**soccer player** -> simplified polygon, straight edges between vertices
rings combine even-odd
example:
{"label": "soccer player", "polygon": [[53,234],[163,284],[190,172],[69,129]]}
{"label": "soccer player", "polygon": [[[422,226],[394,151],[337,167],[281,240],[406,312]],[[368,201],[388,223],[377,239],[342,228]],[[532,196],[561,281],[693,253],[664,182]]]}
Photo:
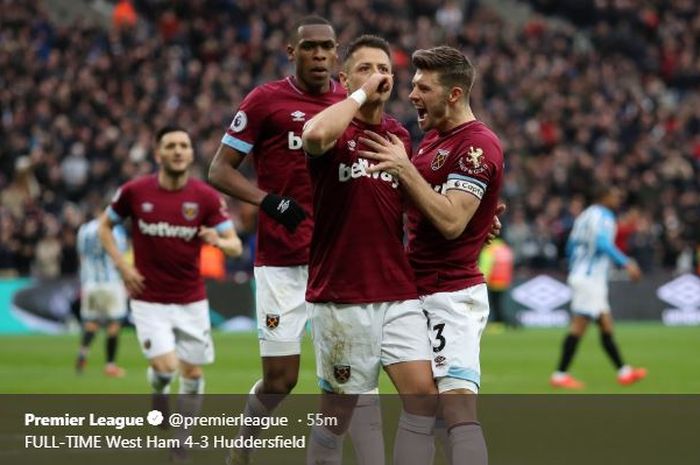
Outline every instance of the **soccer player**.
{"label": "soccer player", "polygon": [[504,160],[499,139],[486,125],[477,119],[471,109],[469,98],[475,78],[475,68],[461,52],[448,46],[416,51],[411,59],[416,68],[410,100],[417,110],[419,126],[426,134],[411,161],[400,139],[394,134],[385,137],[373,131],[360,141],[371,148],[360,154],[379,162],[369,169],[369,173],[388,172],[396,176],[412,203],[409,212],[409,258],[415,273],[422,306],[428,317],[433,356],[433,371],[441,399],[441,412],[448,430],[451,463],[487,464],[487,451],[480,425],[477,420],[475,395],[480,387],[480,338],[488,320],[489,306],[485,280],[477,265],[479,253],[493,225],[502,183]]}
{"label": "soccer player", "polygon": [[[307,319],[305,296],[308,274],[309,247],[313,225],[310,181],[302,146],[301,134],[304,124],[320,111],[346,97],[346,90],[331,78],[337,59],[337,43],[334,29],[325,19],[315,16],[302,18],[295,26],[287,48],[289,59],[295,63],[295,75],[259,86],[246,96],[222,140],[209,170],[209,180],[219,190],[243,201],[260,206],[255,266],[257,322],[263,376],[251,389],[245,410],[247,416],[264,416],[269,414],[297,383],[302,339]],[[364,396],[353,416],[351,434],[360,464],[371,463],[384,455],[380,412],[374,396]],[[257,187],[238,171],[239,165],[248,154],[252,155],[257,175]],[[234,451],[233,461],[248,462],[249,450]],[[258,435],[258,428],[242,428],[240,434],[245,436]]]}
{"label": "soccer player", "polygon": [[406,150],[410,151],[410,138],[407,130],[383,111],[393,86],[391,52],[387,41],[375,36],[361,36],[349,45],[340,79],[350,96],[319,113],[307,123],[302,135],[304,149],[310,157],[309,166],[312,182],[315,224],[311,244],[307,293],[316,357],[317,374],[322,392],[321,411],[341,419],[336,427],[313,427],[307,454],[307,463],[340,463],[348,413],[358,395],[376,388],[380,366],[384,368],[400,394],[421,395],[412,402],[405,396],[394,451],[394,462],[404,464],[424,464],[432,462],[435,389],[430,366],[430,350],[425,320],[417,296],[414,277],[404,250],[402,194],[397,179],[387,172],[368,173],[371,163],[360,155],[363,146],[358,139],[370,128],[383,136],[393,133]]}
{"label": "soccer player", "polygon": [[[83,325],[80,348],[76,363],[76,371],[80,374],[84,371],[90,346],[101,324],[106,324],[106,356],[107,362],[104,368],[104,375],[111,377],[122,377],[126,374],[124,369],[116,365],[115,361],[121,324],[127,312],[127,302],[126,291],[117,269],[100,242],[98,234],[99,220],[95,218],[79,227],[77,238],[77,249],[80,260],[81,301],[80,312]],[[113,233],[119,253],[123,255],[126,251],[128,246],[126,233],[121,225],[114,225]]]}
{"label": "soccer player", "polygon": [[[204,378],[201,366],[213,362],[214,350],[210,327],[209,308],[203,281],[199,272],[199,257],[201,246],[205,242],[218,247],[229,256],[241,255],[242,246],[227,212],[225,204],[216,191],[203,182],[190,177],[188,170],[195,158],[192,143],[186,130],[172,126],[157,131],[155,157],[159,167],[157,174],[142,177],[124,184],[116,193],[111,204],[100,217],[99,234],[103,245],[119,271],[131,297],[131,308],[141,349],[149,361],[148,380],[155,394],[167,394],[176,371],[180,371],[179,393],[184,394],[200,394],[204,392]],[[135,265],[128,264],[118,251],[112,227],[131,217]]]}
{"label": "soccer player", "polygon": [[584,334],[590,320],[596,321],[599,326],[602,346],[616,368],[618,382],[623,385],[630,385],[644,378],[647,373],[646,369],[632,367],[624,363],[618,347],[613,337],[613,323],[608,296],[607,278],[611,262],[625,268],[630,278],[634,281],[641,279],[641,272],[636,262],[623,254],[614,244],[614,240],[616,228],[614,212],[620,205],[622,197],[620,190],[612,186],[604,186],[597,189],[595,203],[582,212],[576,219],[567,244],[567,252],[569,259],[569,268],[568,283],[572,290],[571,308],[573,315],[569,331],[563,343],[561,358],[557,370],[550,378],[550,383],[554,388],[581,389],[585,384],[571,376],[568,371],[580,339]]}

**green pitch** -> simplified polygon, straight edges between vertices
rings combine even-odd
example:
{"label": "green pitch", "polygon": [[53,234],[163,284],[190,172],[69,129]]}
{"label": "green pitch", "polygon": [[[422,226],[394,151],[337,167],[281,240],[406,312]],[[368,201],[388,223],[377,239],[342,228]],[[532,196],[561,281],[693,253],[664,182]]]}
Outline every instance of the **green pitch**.
{"label": "green pitch", "polygon": [[[106,378],[102,373],[104,358],[104,336],[100,335],[94,343],[86,371],[82,376],[77,376],[73,369],[79,335],[48,336],[44,335],[0,337],[0,393],[148,393],[145,375],[146,363],[139,350],[133,331],[127,330],[122,335],[118,363],[127,369],[127,377],[120,379]],[[617,338],[623,355],[629,363],[649,369],[649,377],[633,387],[617,386],[613,368],[601,349],[597,332],[590,329],[580,347],[571,372],[588,385],[582,393],[700,393],[700,327],[667,328],[656,324],[620,324],[617,328]],[[487,330],[482,341],[482,393],[559,393],[548,386],[548,378],[556,364],[564,333],[564,329],[524,329],[499,332]],[[214,364],[206,368],[207,393],[245,393],[260,374],[257,339],[254,334],[215,333],[217,358]],[[312,346],[307,339],[303,348],[302,369],[296,393],[317,393],[315,378]],[[382,376],[381,392],[386,393],[394,392],[386,376]]]}

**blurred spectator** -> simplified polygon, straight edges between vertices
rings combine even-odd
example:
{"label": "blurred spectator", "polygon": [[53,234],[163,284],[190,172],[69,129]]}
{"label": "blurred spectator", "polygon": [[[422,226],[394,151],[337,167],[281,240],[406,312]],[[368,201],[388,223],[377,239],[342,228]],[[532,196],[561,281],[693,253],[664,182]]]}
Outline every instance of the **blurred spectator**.
{"label": "blurred spectator", "polygon": [[16,262],[16,257],[19,250],[19,243],[15,236],[15,226],[13,217],[4,209],[0,207],[0,277],[13,277],[18,274],[18,270]]}
{"label": "blurred spectator", "polygon": [[515,324],[512,318],[506,314],[505,303],[505,297],[512,283],[514,271],[514,255],[512,250],[504,240],[497,238],[483,248],[479,257],[479,269],[484,274],[488,290],[492,321],[511,325]]}
{"label": "blurred spectator", "polygon": [[61,243],[58,238],[60,229],[58,221],[53,215],[46,215],[44,219],[44,236],[36,243],[35,257],[33,265],[33,274],[40,279],[53,279],[60,277]]}
{"label": "blurred spectator", "polygon": [[[676,267],[680,256],[697,249],[700,232],[700,53],[700,11],[691,0],[679,0],[643,3],[596,0],[558,2],[531,0],[545,14],[562,14],[573,21],[556,26],[538,14],[518,28],[477,2],[460,0],[363,0],[354,2],[289,0],[168,2],[152,0],[118,1],[113,12],[114,27],[106,31],[81,19],[65,27],[52,21],[40,1],[0,1],[0,169],[1,205],[12,220],[1,220],[0,265],[26,276],[35,260],[35,246],[48,232],[41,226],[47,213],[61,221],[61,271],[72,270],[72,234],[77,226],[74,212],[63,210],[69,200],[79,212],[91,211],[107,193],[129,178],[152,171],[151,146],[154,129],[171,122],[188,128],[196,142],[197,172],[204,172],[239,101],[255,85],[291,72],[284,46],[290,25],[312,9],[335,23],[341,45],[362,33],[379,33],[394,45],[396,90],[388,108],[419,138],[415,112],[407,99],[412,75],[408,61],[413,50],[443,42],[461,48],[479,68],[479,77],[472,93],[475,112],[503,139],[506,160],[505,199],[511,207],[504,221],[504,236],[513,249],[517,266],[563,267],[563,243],[595,180],[625,186],[628,202],[623,211],[634,205],[640,214],[635,231],[626,238],[629,251],[644,266]],[[254,234],[243,233],[245,249],[243,262],[227,262],[228,273],[248,274],[254,252]],[[235,202],[230,205],[238,228],[253,231],[256,211]]]}
{"label": "blurred spectator", "polygon": [[12,181],[7,187],[3,189],[0,199],[2,207],[6,208],[15,218],[23,218],[25,209],[29,209],[38,198],[40,193],[40,187],[33,173],[31,162],[28,156],[21,156],[16,159],[14,167],[14,176]]}
{"label": "blurred spectator", "polygon": [[115,29],[130,28],[135,27],[138,20],[138,17],[135,9],[130,0],[119,0],[115,6],[112,15],[112,22]]}
{"label": "blurred spectator", "polygon": [[437,11],[435,17],[437,24],[443,28],[449,33],[452,34],[456,33],[463,23],[463,13],[459,5],[454,0],[447,0]]}

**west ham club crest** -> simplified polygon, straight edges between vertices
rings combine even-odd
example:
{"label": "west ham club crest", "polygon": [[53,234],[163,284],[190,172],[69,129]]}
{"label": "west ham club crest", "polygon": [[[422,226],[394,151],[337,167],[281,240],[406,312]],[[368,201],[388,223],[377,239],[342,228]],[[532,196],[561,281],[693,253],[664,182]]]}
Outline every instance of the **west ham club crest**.
{"label": "west ham club crest", "polygon": [[182,213],[185,219],[189,221],[193,220],[197,217],[199,208],[198,204],[194,202],[184,202],[182,205]]}
{"label": "west ham club crest", "polygon": [[447,150],[442,149],[438,149],[431,163],[431,167],[433,171],[439,170],[444,164],[450,152]]}

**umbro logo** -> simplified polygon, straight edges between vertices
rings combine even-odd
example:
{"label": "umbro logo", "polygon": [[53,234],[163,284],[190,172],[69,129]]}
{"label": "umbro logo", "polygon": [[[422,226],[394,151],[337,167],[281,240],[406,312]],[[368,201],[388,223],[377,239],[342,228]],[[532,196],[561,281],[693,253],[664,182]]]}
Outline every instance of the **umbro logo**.
{"label": "umbro logo", "polygon": [[154,206],[152,203],[148,202],[143,202],[141,206],[143,212],[148,213],[152,212],[154,208]]}
{"label": "umbro logo", "polygon": [[277,210],[281,213],[283,213],[289,208],[290,204],[290,200],[288,199],[283,199],[278,205]]}
{"label": "umbro logo", "polygon": [[347,143],[348,150],[352,152],[354,152],[356,148],[357,144],[356,141],[352,140],[349,140]]}
{"label": "umbro logo", "polygon": [[298,110],[292,113],[291,112],[292,120],[292,121],[299,122],[304,122],[306,114],[305,113]]}

